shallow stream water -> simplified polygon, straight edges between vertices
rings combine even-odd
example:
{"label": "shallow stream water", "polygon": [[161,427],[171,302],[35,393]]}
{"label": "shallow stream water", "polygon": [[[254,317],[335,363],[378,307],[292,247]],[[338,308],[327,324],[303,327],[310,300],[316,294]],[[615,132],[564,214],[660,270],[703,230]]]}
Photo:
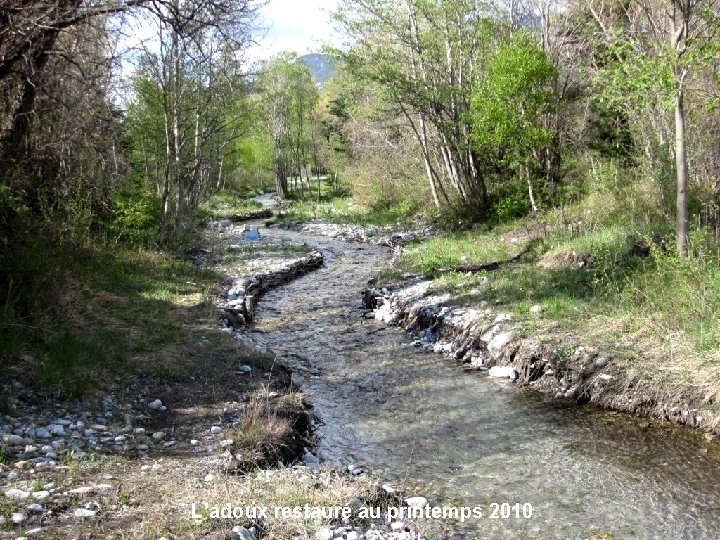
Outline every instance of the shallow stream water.
{"label": "shallow stream water", "polygon": [[[317,427],[319,455],[331,465],[363,464],[382,473],[384,479],[403,485],[411,495],[424,495],[433,506],[482,506],[484,517],[463,522],[451,519],[433,524],[451,538],[532,538],[551,539],[606,538],[602,532],[618,539],[720,539],[720,460],[716,443],[708,443],[682,430],[653,425],[644,420],[582,407],[565,406],[477,374],[466,374],[436,354],[412,347],[405,332],[362,317],[361,289],[391,259],[388,249],[323,237],[300,237],[298,233],[264,229],[261,234],[308,243],[325,254],[325,267],[266,294],[257,306],[254,338],[271,349],[293,369],[295,379],[309,395],[321,420]],[[502,517],[503,511],[502,503],[510,503],[511,517]],[[532,517],[523,517],[529,508],[532,504]],[[489,515],[497,507],[497,518]]]}

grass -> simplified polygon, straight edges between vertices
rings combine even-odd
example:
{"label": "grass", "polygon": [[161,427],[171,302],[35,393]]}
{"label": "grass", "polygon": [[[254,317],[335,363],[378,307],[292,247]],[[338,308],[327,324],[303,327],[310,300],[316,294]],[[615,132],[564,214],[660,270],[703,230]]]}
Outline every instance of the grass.
{"label": "grass", "polygon": [[[64,268],[66,283],[58,302],[62,318],[48,317],[35,329],[20,325],[3,327],[3,344],[0,354],[6,368],[3,373],[5,379],[20,379],[39,393],[61,398],[82,399],[102,391],[98,382],[130,377],[139,371],[166,374],[182,371],[186,367],[183,362],[158,361],[158,357],[172,355],[169,349],[174,350],[199,339],[197,321],[208,321],[213,313],[212,291],[222,277],[214,271],[197,267],[192,263],[153,251],[119,249],[113,252],[98,248],[78,252],[70,265]],[[139,358],[145,355],[153,356],[154,362],[139,362]],[[196,328],[198,333],[188,332],[188,323]]]}
{"label": "grass", "polygon": [[[510,242],[506,228],[488,233],[468,232],[444,235],[415,245],[406,250],[400,262],[400,269],[437,278],[433,290],[451,292],[461,304],[470,305],[485,300],[519,314],[527,314],[530,306],[539,305],[543,308],[542,319],[561,323],[568,328],[578,327],[579,321],[602,317],[637,321],[636,326],[646,325],[662,338],[673,335],[689,342],[698,353],[720,349],[720,268],[711,253],[696,249],[694,256],[683,261],[659,247],[653,248],[651,257],[643,258],[631,254],[634,243],[643,238],[643,232],[623,225],[612,225],[575,234],[560,230],[541,233],[532,240],[515,234],[516,242]],[[442,271],[461,265],[508,260],[522,253],[520,262],[504,264],[500,270],[473,274]],[[560,256],[572,252],[589,254],[591,264],[581,266]],[[527,316],[527,327],[536,327],[537,320]]]}
{"label": "grass", "polygon": [[201,215],[206,216],[210,219],[222,219],[232,215],[242,214],[262,209],[262,205],[258,203],[233,194],[224,193],[215,195],[208,200],[202,203],[200,210]]}

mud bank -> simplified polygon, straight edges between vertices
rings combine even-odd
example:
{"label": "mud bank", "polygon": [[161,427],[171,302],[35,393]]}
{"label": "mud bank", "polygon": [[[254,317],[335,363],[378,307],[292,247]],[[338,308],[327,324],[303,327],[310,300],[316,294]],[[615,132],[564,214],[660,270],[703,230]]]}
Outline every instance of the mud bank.
{"label": "mud bank", "polygon": [[486,372],[491,377],[510,379],[520,386],[540,391],[557,399],[578,404],[591,403],[600,407],[682,425],[720,436],[720,417],[715,410],[715,405],[702,388],[687,381],[669,379],[666,373],[654,373],[635,368],[627,360],[621,361],[604,351],[589,346],[567,345],[566,336],[529,335],[521,328],[514,314],[502,311],[502,307],[481,302],[475,310],[455,305],[450,294],[428,294],[433,281],[415,278],[390,289],[367,288],[362,294],[365,307],[374,311],[365,315],[392,325],[398,325],[416,337],[415,346],[428,348],[462,365],[466,371]]}

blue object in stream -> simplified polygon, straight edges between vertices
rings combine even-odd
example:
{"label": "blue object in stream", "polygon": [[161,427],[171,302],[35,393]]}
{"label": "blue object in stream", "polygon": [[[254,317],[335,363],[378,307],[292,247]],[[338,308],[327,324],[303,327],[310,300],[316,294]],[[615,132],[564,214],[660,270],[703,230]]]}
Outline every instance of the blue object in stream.
{"label": "blue object in stream", "polygon": [[256,242],[254,241],[259,241],[260,237],[259,229],[255,228],[257,229],[251,229],[243,231],[243,237],[245,241]]}

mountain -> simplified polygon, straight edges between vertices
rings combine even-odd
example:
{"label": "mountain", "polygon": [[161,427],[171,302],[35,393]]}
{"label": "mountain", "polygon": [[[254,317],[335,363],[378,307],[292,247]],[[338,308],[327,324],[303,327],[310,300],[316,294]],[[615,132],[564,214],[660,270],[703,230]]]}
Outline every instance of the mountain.
{"label": "mountain", "polygon": [[316,83],[318,84],[322,84],[326,82],[331,78],[335,71],[336,67],[331,61],[329,56],[321,53],[310,53],[299,57],[300,60],[306,64],[309,68]]}

